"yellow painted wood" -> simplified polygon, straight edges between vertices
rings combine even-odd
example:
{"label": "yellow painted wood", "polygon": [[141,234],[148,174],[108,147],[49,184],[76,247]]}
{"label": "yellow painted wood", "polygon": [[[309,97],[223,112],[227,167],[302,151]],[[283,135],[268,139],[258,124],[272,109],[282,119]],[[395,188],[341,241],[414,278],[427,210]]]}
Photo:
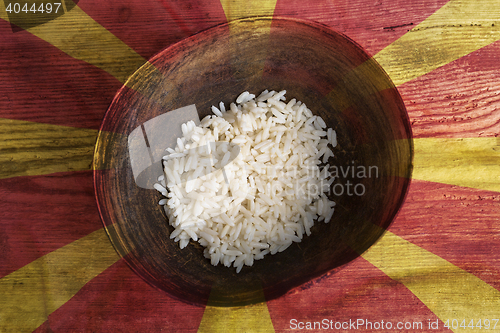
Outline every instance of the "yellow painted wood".
{"label": "yellow painted wood", "polygon": [[6,10],[5,4],[4,1],[0,1],[0,19],[4,20],[5,21],[9,22],[8,16]]}
{"label": "yellow painted wood", "polygon": [[0,279],[0,332],[31,332],[46,321],[48,316],[68,301],[87,283],[117,261],[119,257],[110,242],[104,230],[100,229],[51,253],[47,254],[16,271]]}
{"label": "yellow painted wood", "polygon": [[487,137],[483,138],[420,138],[414,139],[414,168],[412,178],[422,180],[474,188],[500,192],[500,138],[496,137]]}
{"label": "yellow painted wood", "polygon": [[120,134],[81,128],[0,118],[0,179],[24,176],[32,176],[64,172],[79,171],[95,169],[100,170],[112,167],[112,156],[94,155],[94,148],[98,135],[102,145],[116,146],[118,140],[126,140],[126,137]]}
{"label": "yellow painted wood", "polygon": [[239,19],[247,17],[256,16],[273,16],[277,0],[220,0],[222,6],[228,22]]}
{"label": "yellow painted wood", "polygon": [[91,169],[94,145],[98,134],[97,130],[47,124],[25,121],[0,118],[0,179],[21,176],[29,176]]}
{"label": "yellow painted wood", "polygon": [[222,333],[245,332],[268,333],[275,332],[265,299],[263,294],[262,296],[262,302],[257,304],[241,307],[220,307],[206,306],[198,331],[198,333]]}
{"label": "yellow painted wood", "polygon": [[451,0],[445,5],[410,31],[375,55],[374,57],[388,73],[396,86],[423,75],[494,42],[500,39],[500,2],[496,0]]}
{"label": "yellow painted wood", "polygon": [[[475,324],[478,319],[498,319],[500,306],[500,292],[474,275],[467,272],[457,267],[445,260],[413,244],[390,232],[386,232],[379,241],[364,253],[362,257],[378,268],[394,280],[402,283],[414,294],[433,312],[444,322],[454,319],[459,320],[459,325],[464,318],[468,324],[472,318]],[[477,328],[473,330],[469,328],[465,329],[460,328],[455,332],[476,332]],[[424,327],[424,331],[430,331],[428,327]]]}

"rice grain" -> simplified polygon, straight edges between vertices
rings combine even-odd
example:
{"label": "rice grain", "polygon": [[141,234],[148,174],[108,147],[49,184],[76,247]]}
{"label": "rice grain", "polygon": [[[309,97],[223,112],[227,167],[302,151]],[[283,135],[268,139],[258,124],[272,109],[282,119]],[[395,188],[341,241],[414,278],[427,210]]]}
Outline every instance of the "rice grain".
{"label": "rice grain", "polygon": [[[192,240],[205,247],[204,256],[214,265],[222,264],[228,267],[233,266],[239,273],[243,266],[252,266],[254,261],[262,259],[267,255],[284,251],[294,243],[301,241],[304,234],[310,235],[315,220],[327,223],[332,219],[335,203],[324,194],[334,181],[325,166],[320,172],[320,165],[335,156],[330,148],[337,145],[336,133],[318,116],[314,116],[305,104],[295,99],[286,102],[285,90],[278,92],[265,90],[258,97],[246,91],[238,96],[235,103],[230,103],[227,111],[223,102],[210,108],[215,116],[206,116],[197,127],[192,120],[181,126],[183,137],[177,139],[176,149],[166,148],[167,155],[163,159],[164,173],[153,186],[167,198],[160,199],[159,204],[164,206],[169,222],[175,228],[170,236],[182,249]],[[240,149],[239,155],[233,146]]]}

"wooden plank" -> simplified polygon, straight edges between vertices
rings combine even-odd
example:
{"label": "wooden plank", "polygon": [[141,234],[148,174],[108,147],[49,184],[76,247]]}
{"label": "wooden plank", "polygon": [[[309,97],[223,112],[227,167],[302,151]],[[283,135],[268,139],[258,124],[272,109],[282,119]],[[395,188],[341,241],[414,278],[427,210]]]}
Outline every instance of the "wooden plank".
{"label": "wooden plank", "polygon": [[98,132],[94,130],[69,127],[0,118],[0,178],[7,178],[73,171],[90,170],[92,163],[94,146]]}
{"label": "wooden plank", "polygon": [[458,138],[477,137],[500,137],[500,97],[498,93],[500,89],[500,63],[497,58],[500,51],[500,42],[496,42],[448,64],[427,74],[412,80],[398,87],[405,102],[412,125],[412,130],[415,138],[428,137]]}
{"label": "wooden plank", "polygon": [[410,0],[372,1],[374,2],[341,0],[320,0],[312,2],[307,2],[300,0],[277,0],[275,15],[282,16],[287,16],[304,19],[313,20],[327,25],[338,31],[342,32],[365,48],[371,55],[375,54],[402,36],[448,2],[448,0]]}
{"label": "wooden plank", "polygon": [[[413,244],[388,231],[379,240],[361,256],[372,264],[381,270],[391,278],[402,283],[445,323],[453,319],[469,321],[476,318],[497,318],[500,305],[500,292],[474,275],[467,272],[448,262],[444,259]],[[464,329],[457,327],[453,332],[475,332],[474,327]]]}
{"label": "wooden plank", "polygon": [[[440,328],[434,332],[450,332],[442,327],[442,322],[423,303],[402,284],[393,280],[361,257],[318,280],[293,291],[278,299],[268,302],[268,307],[276,332],[296,332],[305,331],[318,332],[322,330],[298,330],[298,322],[302,322],[305,328],[306,323],[322,322],[325,318],[329,325],[325,332],[375,332],[380,331],[389,332],[389,330],[371,330],[365,326],[367,322],[389,322],[396,327],[397,323],[421,323],[423,328],[430,321],[440,323]],[[358,319],[365,321],[357,330],[357,323]],[[409,332],[425,332],[425,330],[414,329]]]}
{"label": "wooden plank", "polygon": [[0,280],[0,330],[6,332],[14,331],[19,332],[31,332],[44,323],[49,315],[69,300],[87,283],[118,260],[118,256],[108,239],[103,229],[99,229],[89,235],[56,250],[38,259],[8,275]]}
{"label": "wooden plank", "polygon": [[0,278],[55,250],[89,234],[103,227],[97,210],[92,179],[91,170],[82,172],[60,173],[42,176],[20,177],[0,179],[0,194],[2,198],[0,202]]}
{"label": "wooden plank", "polygon": [[[128,77],[138,68],[146,62],[144,58],[138,54],[128,46],[96,22],[76,5],[73,9],[61,16],[44,24],[31,27],[27,30],[32,34],[46,41],[67,54],[76,59],[82,60],[102,69],[110,74],[121,82],[125,82]],[[29,22],[20,21],[16,24],[23,29],[28,27]]]}
{"label": "wooden plank", "polygon": [[204,311],[203,307],[190,305],[174,299],[146,283],[131,270],[124,261],[120,260],[88,283],[68,302],[48,316],[48,319],[33,333],[54,332],[128,332],[132,329],[138,332],[196,332]]}
{"label": "wooden plank", "polygon": [[178,1],[155,1],[145,2],[138,0],[130,0],[122,2],[113,10],[109,10],[109,3],[96,0],[80,1],[77,5],[94,20],[144,58],[148,59],[161,50],[170,45],[205,29],[227,22],[219,0],[210,0],[198,1],[194,0]]}
{"label": "wooden plank", "polygon": [[266,0],[258,1],[254,0],[249,1],[241,0],[220,0],[220,4],[221,3],[228,22],[234,20],[255,16],[273,16],[277,0]]}
{"label": "wooden plank", "polygon": [[13,33],[8,23],[0,20],[0,31],[2,47],[2,69],[0,73],[0,117],[12,119],[84,128],[98,129],[105,113],[115,93],[121,85],[119,81],[104,71],[84,61],[75,59],[43,40],[25,31]]}
{"label": "wooden plank", "polygon": [[396,41],[376,54],[374,57],[388,73],[395,84],[399,85],[423,75],[492,43],[500,39],[500,25],[498,21],[500,14],[500,7],[496,0],[452,0]]}
{"label": "wooden plank", "polygon": [[[405,207],[391,229],[395,234],[441,257],[498,289],[500,262],[493,245],[498,244],[497,233],[493,232],[498,214],[498,193],[423,182],[414,181],[418,186],[410,193]],[[119,85],[113,77],[81,61],[74,61],[58,51],[50,51],[48,45],[35,38],[31,39],[21,32],[15,42],[5,44],[9,50],[22,44],[22,55],[32,60],[15,59],[14,52],[9,52],[9,65],[18,62],[23,66],[8,72],[12,79],[1,80],[2,91],[9,91],[8,99],[0,95],[0,102],[9,107],[5,117],[97,129],[99,117]],[[444,137],[448,138],[496,136],[498,121],[498,47],[493,44],[461,59],[401,86],[401,90],[414,124],[417,137]],[[293,318],[314,320],[328,318],[346,320],[359,317],[375,321],[383,319],[413,321],[438,320],[424,304],[401,284],[391,279],[361,258],[342,270],[323,278],[320,283],[307,285],[301,292],[293,292],[281,299],[269,302],[268,306],[276,331],[291,331],[289,320]],[[74,298],[53,313],[43,329],[108,331],[120,327],[167,329],[179,331],[186,325],[186,331],[195,331],[203,313],[161,296],[122,265],[110,274],[106,271],[75,294]],[[446,1],[398,1],[367,3],[340,1],[322,1],[306,4],[278,0],[275,13],[318,20],[346,33],[374,53],[389,45],[440,7]],[[122,3],[118,10],[109,11],[109,6],[94,2],[82,2],[88,15],[145,58],[161,47],[163,37],[170,42],[181,38],[203,25],[202,12],[208,8],[193,2],[162,1],[163,11],[154,2],[150,5],[133,2]],[[85,177],[76,176],[65,185],[48,177],[30,177],[3,179],[5,194],[11,196],[2,207],[12,218],[11,228],[29,223],[28,215],[40,206],[50,207],[37,215],[48,221],[51,210],[59,217],[52,221],[54,228],[63,222],[62,216],[69,215],[76,209],[63,199],[52,202],[48,199],[70,193],[79,196],[89,211],[92,195],[86,192],[92,182]],[[63,61],[68,73],[89,73],[81,82],[71,83],[71,74],[66,74],[58,81],[55,62]],[[34,234],[35,241],[25,238],[14,250],[27,252],[38,241],[43,243],[46,235]],[[16,83],[26,88],[25,101],[15,104],[10,97],[16,96]],[[225,19],[220,3],[218,11],[210,11],[209,23]],[[47,107],[39,107],[43,99],[29,94],[36,90],[38,82],[42,96],[51,101]],[[54,142],[40,141],[45,146],[60,152],[60,138],[53,137]],[[430,160],[441,154],[443,146],[435,143],[433,152],[427,152]],[[80,182],[83,186],[82,192],[73,192],[68,188]],[[172,20],[179,24],[173,31],[164,31]],[[38,72],[29,66],[30,61],[44,66]],[[54,77],[43,77],[43,68],[54,73]],[[74,227],[68,233],[85,231],[83,226]],[[33,44],[41,60],[28,51]],[[30,151],[30,136],[21,155]],[[76,110],[72,109],[77,95],[82,92]],[[462,179],[472,178],[473,172],[461,174]],[[482,27],[474,26],[467,31],[480,31]],[[63,234],[62,240],[66,241],[74,236]],[[426,31],[417,31],[422,41]],[[51,79],[58,88],[51,91]],[[15,75],[24,73],[25,77],[14,79]],[[63,207],[50,206],[62,201]],[[444,156],[459,157],[448,152]],[[160,17],[167,17],[163,26]],[[9,26],[1,21],[0,28]],[[449,162],[439,159],[442,166]],[[152,22],[140,22],[149,17]],[[7,53],[2,49],[2,61]],[[431,38],[434,47],[439,45]],[[92,105],[93,96],[98,100]],[[53,129],[46,127],[46,134]],[[19,163],[21,169],[27,163]],[[30,71],[34,72],[30,82]]]}
{"label": "wooden plank", "polygon": [[264,296],[262,292],[262,299],[260,303],[239,307],[218,307],[210,306],[210,298],[209,303],[205,308],[204,313],[197,332],[200,333],[218,333],[243,332],[250,327],[253,332],[266,333],[273,333],[275,332]]}
{"label": "wooden plank", "polygon": [[417,180],[412,180],[409,193],[405,202],[396,219],[389,230],[406,240],[448,261],[458,267],[473,274],[500,291],[500,254],[497,249],[500,242],[500,225],[497,220],[500,215],[500,193],[482,190]]}
{"label": "wooden plank", "polygon": [[500,138],[492,137],[484,137],[480,138],[420,138],[414,140],[414,166],[412,178],[417,179],[443,183],[500,192]]}

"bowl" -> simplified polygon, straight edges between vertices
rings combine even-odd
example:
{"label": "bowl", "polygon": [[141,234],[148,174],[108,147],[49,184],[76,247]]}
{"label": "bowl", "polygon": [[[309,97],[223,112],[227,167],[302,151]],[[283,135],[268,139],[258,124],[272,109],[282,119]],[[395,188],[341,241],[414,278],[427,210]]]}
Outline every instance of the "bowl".
{"label": "bowl", "polygon": [[[365,251],[381,237],[394,218],[404,200],[411,176],[413,151],[411,128],[404,103],[389,77],[370,55],[348,37],[321,24],[288,18],[255,17],[230,22],[196,34],[164,49],[133,74],[116,95],[104,117],[95,149],[94,168],[95,195],[102,220],[111,241],[117,251],[137,274],[150,284],[178,299],[195,305],[240,306],[274,299],[317,279],[327,273],[333,273]],[[159,202],[161,194],[152,188],[151,180],[161,172],[160,156],[166,147],[164,140],[174,139],[182,121],[211,114],[210,107],[222,101],[229,105],[243,90],[257,94],[266,89],[279,91],[285,89],[287,98],[300,100],[337,132],[338,142],[331,165],[336,168],[337,178],[331,187],[328,196],[337,203],[331,223],[316,222],[310,235],[281,253],[270,255],[237,273],[234,268],[212,265],[203,255],[203,247],[193,241],[183,250],[169,236],[173,230]]]}

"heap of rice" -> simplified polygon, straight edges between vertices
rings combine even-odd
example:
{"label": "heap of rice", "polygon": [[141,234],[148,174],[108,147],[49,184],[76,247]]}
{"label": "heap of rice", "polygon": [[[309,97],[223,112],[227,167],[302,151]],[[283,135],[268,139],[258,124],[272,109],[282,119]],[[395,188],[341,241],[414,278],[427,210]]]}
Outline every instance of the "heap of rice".
{"label": "heap of rice", "polygon": [[180,243],[180,248],[186,247],[191,239],[206,247],[203,254],[215,265],[221,263],[228,267],[234,266],[239,273],[244,264],[249,266],[266,255],[284,251],[294,242],[300,242],[304,235],[309,235],[315,220],[328,223],[332,217],[335,203],[327,198],[326,194],[334,180],[328,170],[328,164],[321,168],[333,154],[329,146],[335,147],[337,143],[335,131],[328,128],[322,118],[313,115],[306,105],[293,99],[286,103],[285,92],[266,91],[256,97],[248,92],[242,93],[227,111],[222,101],[218,107],[212,106],[213,115],[205,117],[197,127],[193,121],[182,125],[183,138],[178,138],[176,149],[166,149],[170,153],[163,158],[164,174],[155,186],[166,198],[159,201],[164,207],[170,223],[175,229],[169,237]]}

